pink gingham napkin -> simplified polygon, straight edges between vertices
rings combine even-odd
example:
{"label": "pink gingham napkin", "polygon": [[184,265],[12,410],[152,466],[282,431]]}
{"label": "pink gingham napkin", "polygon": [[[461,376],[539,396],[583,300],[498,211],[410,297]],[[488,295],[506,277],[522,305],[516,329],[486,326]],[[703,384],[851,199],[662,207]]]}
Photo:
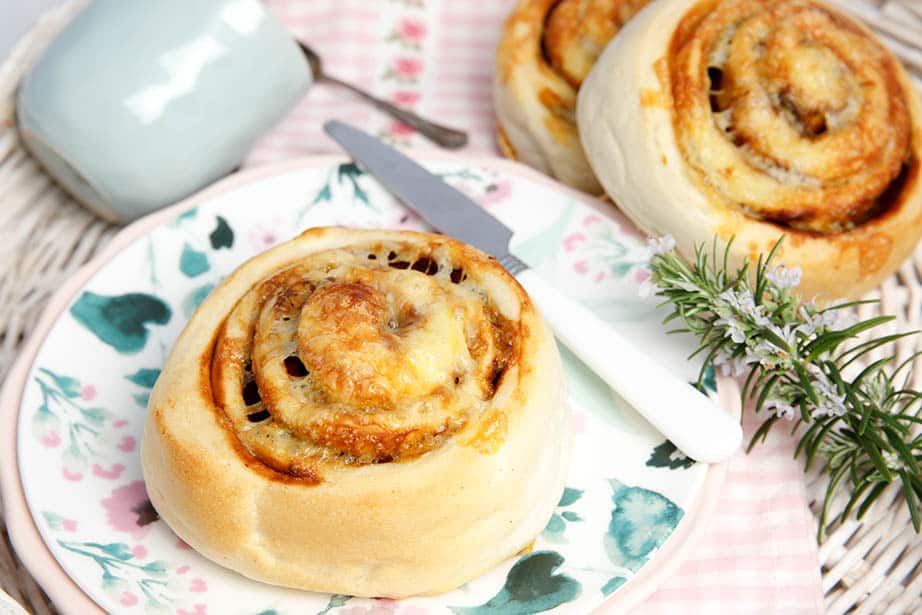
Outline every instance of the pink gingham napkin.
{"label": "pink gingham napkin", "polygon": [[[477,155],[499,154],[494,141],[491,84],[495,47],[502,24],[515,0],[470,1],[466,0],[269,0],[268,7],[295,36],[307,42],[321,54],[328,72],[429,117],[468,130],[471,138],[465,152]],[[781,427],[750,455],[740,453],[731,462],[717,512],[694,553],[634,612],[651,614],[822,613],[822,593],[813,517],[808,510],[801,462],[792,459],[793,441]],[[248,160],[249,165],[316,153],[341,152],[322,132],[322,121],[336,117],[420,151],[434,146],[339,88],[316,84],[291,114],[256,146]],[[759,423],[747,415],[745,427],[749,435]]]}

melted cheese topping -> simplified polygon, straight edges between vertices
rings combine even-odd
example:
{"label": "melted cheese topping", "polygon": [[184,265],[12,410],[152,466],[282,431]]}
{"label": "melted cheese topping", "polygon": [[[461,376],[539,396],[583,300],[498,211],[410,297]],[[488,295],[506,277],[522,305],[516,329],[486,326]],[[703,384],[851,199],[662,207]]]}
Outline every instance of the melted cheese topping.
{"label": "melted cheese topping", "polygon": [[605,47],[630,18],[651,0],[559,0],[553,6],[547,18],[543,47],[551,65],[575,88],[579,87]]}
{"label": "melted cheese topping", "polygon": [[911,127],[907,101],[898,77],[896,61],[882,45],[850,20],[811,0],[712,0],[698,4],[678,26],[669,57],[676,136],[693,180],[717,202],[758,218],[809,231],[835,233],[850,229],[885,209],[893,198],[893,189],[909,167]]}
{"label": "melted cheese topping", "polygon": [[213,395],[228,417],[239,440],[257,459],[277,470],[317,481],[329,465],[380,463],[415,457],[439,446],[486,411],[498,381],[515,358],[515,326],[492,304],[475,279],[467,279],[445,245],[428,251],[417,245],[368,245],[316,253],[266,279],[248,292],[229,316],[216,345],[212,365]]}

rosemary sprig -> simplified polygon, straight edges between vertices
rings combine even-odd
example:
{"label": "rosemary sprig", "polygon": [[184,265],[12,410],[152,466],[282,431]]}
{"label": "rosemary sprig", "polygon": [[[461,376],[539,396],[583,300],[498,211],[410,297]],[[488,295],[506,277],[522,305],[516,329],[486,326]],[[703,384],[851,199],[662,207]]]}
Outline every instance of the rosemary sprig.
{"label": "rosemary sprig", "polygon": [[[863,302],[838,302],[822,309],[792,292],[800,280],[800,269],[772,265],[781,241],[753,267],[748,261],[734,272],[728,271],[729,244],[722,254],[716,240],[709,250],[699,245],[691,262],[684,261],[675,251],[670,237],[652,241],[653,252],[651,277],[643,291],[663,297],[672,310],[666,321],[682,322],[681,330],[697,335],[704,361],[699,381],[701,385],[707,367],[713,365],[728,374],[743,378],[743,401],[754,400],[754,411],[768,414],[749,444],[749,451],[781,420],[791,421],[800,438],[794,457],[804,457],[805,471],[819,461],[830,478],[819,518],[818,541],[822,543],[831,524],[855,514],[859,520],[890,483],[901,481],[903,497],[917,534],[922,526],[922,441],[919,393],[908,386],[914,355],[896,366],[895,354],[861,367],[868,354],[914,332],[882,336],[857,344],[856,335],[894,319],[889,315],[856,322],[849,308]],[[845,487],[850,495],[842,512],[829,519],[832,496]]]}

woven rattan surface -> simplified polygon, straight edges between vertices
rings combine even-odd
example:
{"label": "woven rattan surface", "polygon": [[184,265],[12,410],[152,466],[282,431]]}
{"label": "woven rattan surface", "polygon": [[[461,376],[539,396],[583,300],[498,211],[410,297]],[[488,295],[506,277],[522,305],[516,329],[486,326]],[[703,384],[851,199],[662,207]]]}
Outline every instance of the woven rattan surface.
{"label": "woven rattan surface", "polygon": [[[76,0],[44,15],[0,67],[0,381],[5,375],[52,293],[119,230],[95,217],[62,192],[27,155],[18,138],[14,123],[14,102],[17,83],[53,37],[81,7],[85,0]],[[913,532],[908,512],[899,499],[896,484],[887,491],[861,521],[850,520],[835,527],[819,550],[827,613],[922,613],[922,538]],[[868,22],[896,52],[920,85],[922,80],[922,0],[833,0],[829,2],[849,10]],[[880,303],[862,306],[862,318],[882,313],[898,317],[889,326],[893,332],[922,329],[922,245],[911,259],[872,296],[881,298]],[[56,612],[54,608],[14,554],[0,516],[0,587],[36,615]],[[814,471],[807,479],[814,512],[818,511],[825,488],[825,477]],[[898,352],[904,358],[922,347],[922,338],[912,337],[903,339]],[[914,387],[922,387],[922,365],[917,365]]]}

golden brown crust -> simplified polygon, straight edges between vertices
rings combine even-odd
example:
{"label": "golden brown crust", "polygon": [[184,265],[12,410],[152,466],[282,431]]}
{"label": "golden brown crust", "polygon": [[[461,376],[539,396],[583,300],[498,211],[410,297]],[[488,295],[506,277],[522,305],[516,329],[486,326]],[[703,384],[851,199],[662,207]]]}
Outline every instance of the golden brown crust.
{"label": "golden brown crust", "polygon": [[690,172],[700,188],[727,205],[743,208],[750,216],[798,229],[832,234],[853,227],[891,206],[888,189],[912,160],[907,96],[899,80],[897,61],[873,36],[845,17],[813,2],[779,2],[764,0],[705,2],[680,21],[668,53],[675,132]]}
{"label": "golden brown crust", "polygon": [[601,190],[586,162],[578,137],[575,118],[577,92],[584,78],[605,46],[629,18],[642,8],[649,0],[521,0],[506,21],[498,48],[494,96],[497,113],[500,148],[506,155],[535,167],[581,190],[598,194]]}
{"label": "golden brown crust", "polygon": [[[913,250],[922,231],[922,192],[918,169],[922,152],[922,111],[916,91],[898,62],[865,27],[812,0],[709,0],[705,2],[662,0],[639,16],[630,33],[617,37],[580,91],[579,110],[581,134],[594,167],[610,195],[639,227],[651,234],[674,234],[681,252],[692,255],[695,243],[734,239],[730,254],[734,263],[766,253],[783,234],[787,239],[779,254],[780,261],[803,268],[802,293],[826,301],[840,297],[859,297],[897,269]],[[635,99],[622,95],[626,89],[640,93]]]}
{"label": "golden brown crust", "polygon": [[553,340],[524,291],[494,260],[445,236],[405,232],[311,229],[296,239],[249,261],[225,280],[200,307],[180,337],[153,392],[142,448],[142,461],[151,499],[163,519],[186,541],[207,556],[252,577],[273,583],[336,593],[397,596],[442,591],[455,587],[524,546],[546,523],[562,487],[568,453],[568,418],[561,399],[561,374]]}

